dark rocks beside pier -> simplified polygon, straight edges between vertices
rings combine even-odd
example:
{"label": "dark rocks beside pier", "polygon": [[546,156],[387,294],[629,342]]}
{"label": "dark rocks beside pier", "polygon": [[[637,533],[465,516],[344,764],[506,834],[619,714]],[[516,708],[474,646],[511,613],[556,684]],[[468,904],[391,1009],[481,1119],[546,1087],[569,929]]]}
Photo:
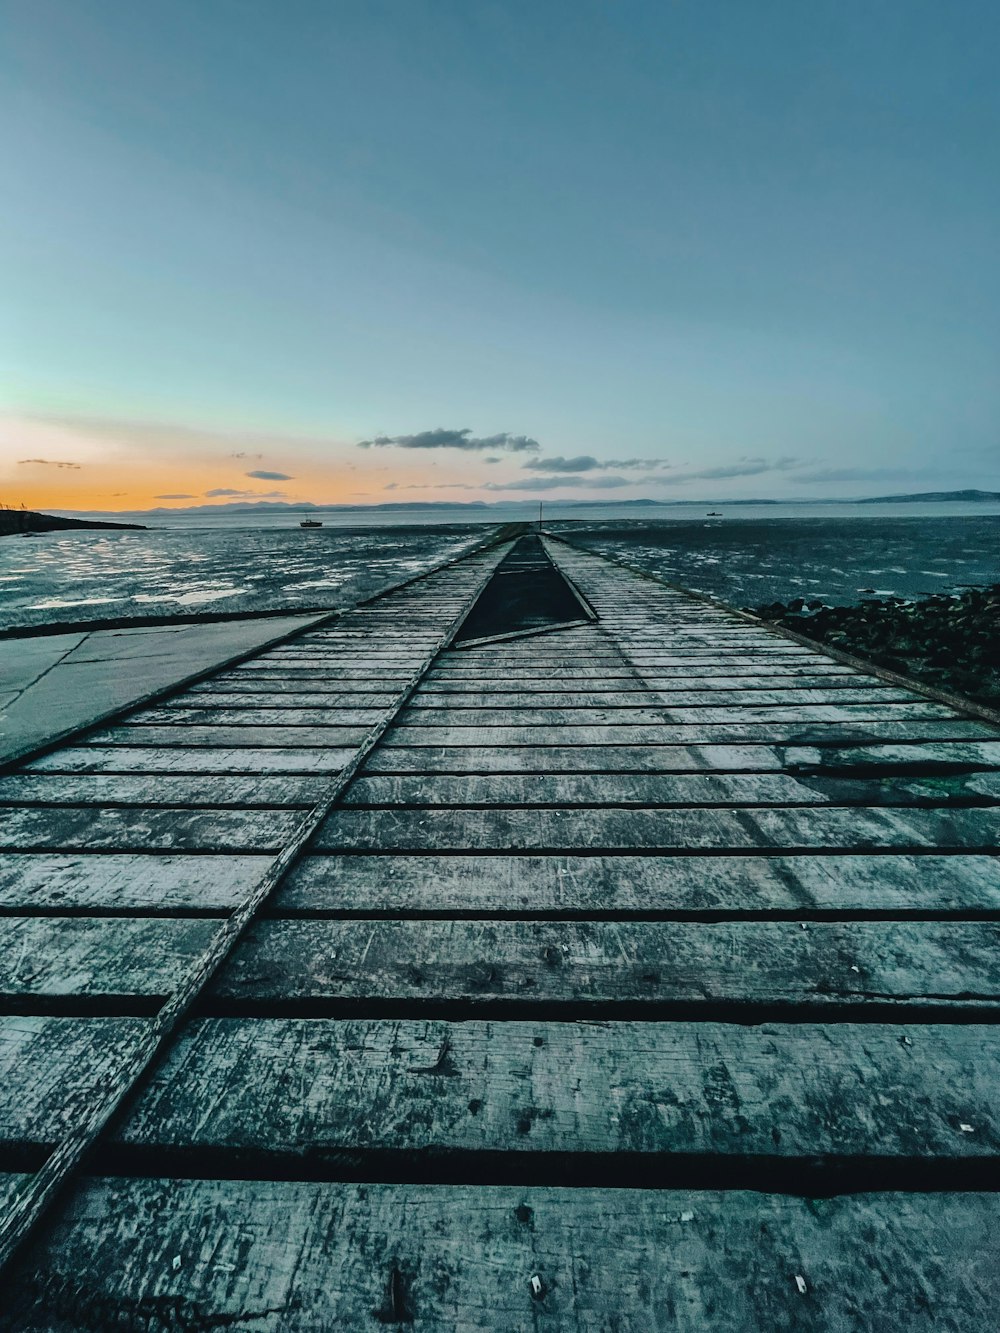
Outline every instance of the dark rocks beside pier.
{"label": "dark rocks beside pier", "polygon": [[914,602],[894,597],[865,600],[854,606],[829,606],[800,598],[747,609],[760,617],[818,642],[865,659],[878,666],[958,694],[994,708],[1000,707],[1000,584],[993,584],[952,595],[933,595]]}

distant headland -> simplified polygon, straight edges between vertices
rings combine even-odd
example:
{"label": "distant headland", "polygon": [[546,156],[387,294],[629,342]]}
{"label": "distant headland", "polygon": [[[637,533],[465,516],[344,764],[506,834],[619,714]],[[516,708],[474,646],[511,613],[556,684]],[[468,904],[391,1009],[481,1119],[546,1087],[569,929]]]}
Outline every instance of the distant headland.
{"label": "distant headland", "polygon": [[134,523],[124,523],[60,517],[27,510],[0,507],[0,536],[22,535],[72,529],[144,529],[145,525]]}
{"label": "distant headland", "polygon": [[[313,504],[311,500],[238,500],[223,504],[178,505],[174,508],[132,509],[122,512],[138,519],[152,519],[225,515],[246,517],[303,513],[322,511],[329,513],[418,513],[446,511],[457,517],[465,515],[487,518],[491,509],[521,509],[534,513],[542,502],[547,512],[606,508],[657,509],[723,507],[730,509],[789,504],[841,505],[846,504],[1000,504],[1000,491],[924,491],[918,495],[870,496],[853,499],[838,496],[831,499],[804,496],[781,500],[760,496],[747,499],[659,500],[619,500],[613,495],[601,500],[578,500],[540,495],[528,500],[505,496],[503,500],[391,500],[373,504]],[[142,527],[136,524],[100,523],[91,519],[91,513],[107,515],[108,511],[76,511],[84,515],[84,521],[34,515],[52,527],[115,528]]]}

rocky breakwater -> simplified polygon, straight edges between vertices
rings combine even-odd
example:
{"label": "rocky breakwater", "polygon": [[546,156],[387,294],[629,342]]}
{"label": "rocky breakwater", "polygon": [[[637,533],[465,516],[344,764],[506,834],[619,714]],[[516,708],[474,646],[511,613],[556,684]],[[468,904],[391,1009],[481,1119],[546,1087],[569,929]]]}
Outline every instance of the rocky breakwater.
{"label": "rocky breakwater", "polygon": [[812,639],[869,661],[873,664],[936,686],[994,708],[1000,708],[1000,583],[949,595],[933,595],[913,602],[894,597],[866,600],[855,606],[828,606],[819,601],[791,600],[748,609],[752,614]]}

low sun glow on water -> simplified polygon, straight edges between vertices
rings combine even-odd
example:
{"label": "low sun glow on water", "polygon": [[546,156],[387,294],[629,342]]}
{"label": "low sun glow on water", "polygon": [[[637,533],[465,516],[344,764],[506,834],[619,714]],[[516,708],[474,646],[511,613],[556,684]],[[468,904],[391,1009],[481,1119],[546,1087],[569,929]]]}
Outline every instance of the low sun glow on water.
{"label": "low sun glow on water", "polygon": [[[235,612],[345,606],[462,552],[500,522],[538,517],[528,507],[497,507],[473,514],[434,510],[366,516],[319,510],[323,528],[301,529],[298,514],[157,516],[146,531],[55,532],[31,538],[9,537],[0,542],[0,627],[211,611]],[[870,595],[913,596],[999,580],[1000,506],[723,505],[647,509],[618,505],[574,511],[550,505],[544,524],[600,551],[696,590],[743,606],[801,597],[845,604]]]}

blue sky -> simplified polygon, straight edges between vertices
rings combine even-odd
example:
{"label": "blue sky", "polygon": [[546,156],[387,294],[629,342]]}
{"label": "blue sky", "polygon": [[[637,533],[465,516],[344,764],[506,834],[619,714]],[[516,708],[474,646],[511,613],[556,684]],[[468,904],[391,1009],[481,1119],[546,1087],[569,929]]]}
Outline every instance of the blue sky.
{"label": "blue sky", "polygon": [[1000,12],[994,4],[840,0],[493,3],[275,0],[10,0],[3,44],[5,178],[13,188],[0,227],[5,289],[2,494],[127,509],[168,493],[207,499],[211,490],[322,500],[528,496],[858,495],[970,485],[998,487],[1000,401],[1000,81],[996,77]]}

